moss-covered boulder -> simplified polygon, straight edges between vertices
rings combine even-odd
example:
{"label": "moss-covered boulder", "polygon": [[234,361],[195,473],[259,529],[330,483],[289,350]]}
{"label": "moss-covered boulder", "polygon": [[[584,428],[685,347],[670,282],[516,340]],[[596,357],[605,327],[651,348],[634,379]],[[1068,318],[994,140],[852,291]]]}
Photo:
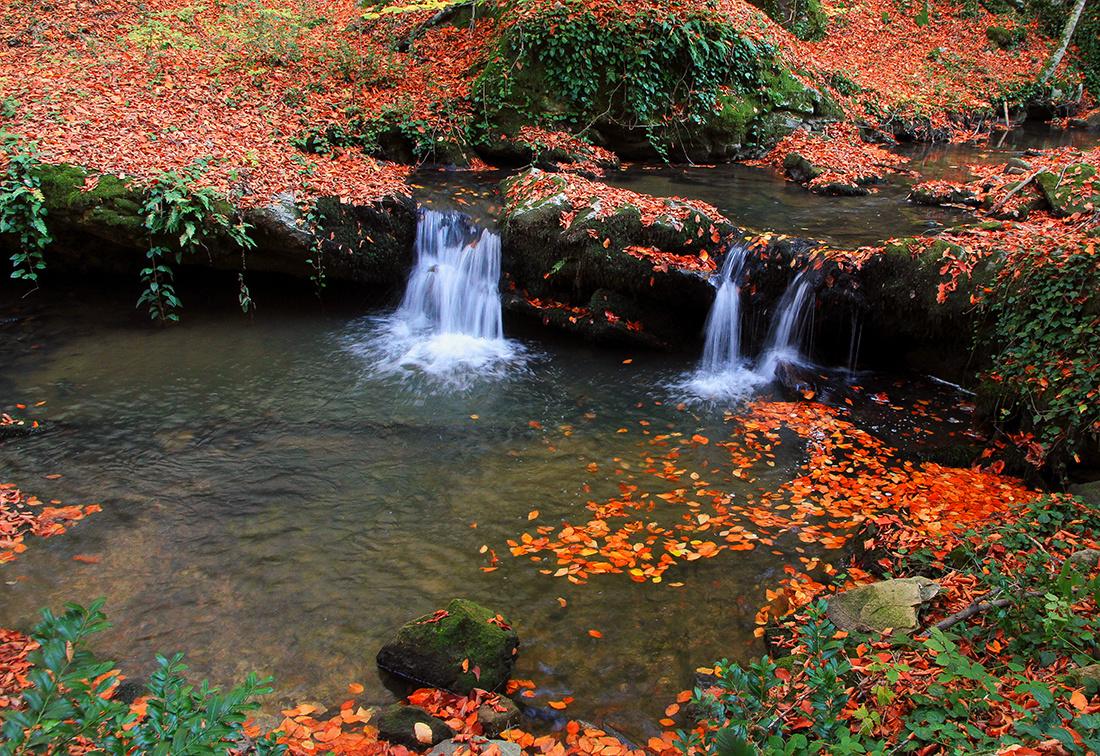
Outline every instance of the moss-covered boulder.
{"label": "moss-covered boulder", "polygon": [[[248,232],[256,247],[244,251],[219,235],[213,223],[206,231],[204,254],[185,257],[181,263],[234,271],[246,270],[280,273],[306,279],[318,276],[318,260],[327,279],[388,286],[400,282],[413,260],[412,248],[417,220],[416,204],[409,195],[397,194],[366,205],[343,205],[336,197],[318,200],[314,229],[309,229],[293,196],[286,193],[265,206],[240,210],[221,200],[215,211],[238,218],[252,227]],[[147,261],[144,253],[153,241],[171,246],[172,239],[150,240],[144,225],[145,190],[141,182],[89,171],[78,166],[41,164],[36,170],[47,213],[46,224],[54,241],[44,250],[47,271],[76,272],[97,271],[137,275]],[[315,239],[320,245],[320,255],[315,254]]]}
{"label": "moss-covered boulder", "polygon": [[599,341],[689,343],[699,338],[716,290],[710,282],[727,247],[740,237],[741,231],[705,203],[653,197],[615,189],[573,175],[549,174],[533,169],[503,183],[502,264],[511,281],[506,302],[515,310],[532,312],[551,324],[575,330]]}
{"label": "moss-covered boulder", "polygon": [[775,25],[761,12],[757,23],[743,27],[711,4],[701,2],[661,8],[610,7],[597,13],[580,4],[520,3],[508,5],[500,20],[503,31],[494,54],[473,88],[477,112],[482,115],[480,141],[488,152],[500,155],[522,127],[542,123],[565,129],[582,126],[596,143],[629,160],[668,157],[704,162],[760,156],[788,131],[809,120],[838,118],[840,110],[828,95],[793,74],[758,30]]}
{"label": "moss-covered boulder", "polygon": [[938,583],[923,577],[893,579],[862,586],[835,594],[828,599],[828,618],[842,630],[864,632],[880,632],[890,629],[911,630],[917,627],[917,607],[935,597],[940,589]]}
{"label": "moss-covered boulder", "polygon": [[499,614],[468,600],[454,599],[444,609],[409,622],[400,629],[396,637],[378,651],[377,664],[384,670],[415,682],[465,695],[477,688],[492,691],[502,688],[510,676],[518,650],[518,634]]}
{"label": "moss-covered boulder", "polygon": [[1086,162],[1069,166],[1058,174],[1048,171],[1039,174],[1035,179],[1042,195],[1050,206],[1052,214],[1058,217],[1067,217],[1076,213],[1093,213],[1100,204],[1100,182],[1097,178],[1097,170]]}
{"label": "moss-covered boulder", "polygon": [[393,705],[380,710],[372,722],[378,729],[378,736],[380,740],[418,750],[424,750],[454,736],[454,731],[441,720],[433,716],[426,710],[418,706],[406,705]]}
{"label": "moss-covered boulder", "polygon": [[945,182],[925,182],[914,186],[909,195],[908,199],[915,204],[937,206],[948,204],[976,207],[981,205],[981,200],[974,189],[966,186],[956,185]]}

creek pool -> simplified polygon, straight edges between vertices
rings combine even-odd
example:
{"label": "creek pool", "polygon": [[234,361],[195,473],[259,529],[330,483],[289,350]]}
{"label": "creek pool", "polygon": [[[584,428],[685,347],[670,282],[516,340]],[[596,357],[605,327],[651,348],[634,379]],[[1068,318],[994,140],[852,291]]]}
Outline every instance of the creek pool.
{"label": "creek pool", "polygon": [[[755,614],[791,559],[822,552],[797,541],[678,564],[657,584],[610,573],[578,585],[539,571],[557,565],[510,555],[508,545],[539,526],[589,520],[587,505],[620,495],[620,483],[657,494],[680,485],[644,472],[647,457],[665,452],[655,437],[680,448],[682,475],[739,498],[775,488],[799,473],[806,447],[793,436],[774,448],[774,467],[760,465],[752,482],[734,477],[728,450],[687,441],[697,435],[718,441],[731,433],[726,414],[736,406],[699,402],[678,389],[697,357],[615,351],[561,340],[505,322],[517,356],[492,378],[457,387],[426,376],[376,370],[379,310],[359,302],[329,302],[322,315],[307,291],[285,299],[266,293],[252,316],[195,302],[184,285],[183,321],[169,329],[150,328],[128,294],[75,285],[26,299],[9,284],[1,288],[0,389],[6,405],[25,404],[25,415],[50,424],[50,432],[0,444],[0,477],[47,501],[103,507],[58,538],[34,540],[17,561],[0,566],[0,627],[28,628],[41,607],[108,596],[105,610],[115,626],[96,640],[95,649],[138,679],[152,671],[155,653],[184,652],[194,674],[226,686],[252,670],[276,676],[277,689],[264,704],[269,712],[294,702],[340,703],[350,682],[365,685],[364,703],[392,701],[374,666],[375,653],[403,623],[463,596],[485,604],[512,620],[522,639],[515,677],[536,682],[535,705],[574,696],[565,716],[608,724],[644,742],[677,692],[692,685],[694,670],[723,657],[749,661],[764,650],[753,636]],[[898,409],[924,408],[922,418],[857,398],[852,415],[860,425],[904,450],[966,429],[964,399],[951,387],[922,380],[863,375],[864,394],[887,391]],[[684,514],[670,506],[645,515],[671,524]],[[938,406],[936,433],[910,433]]]}

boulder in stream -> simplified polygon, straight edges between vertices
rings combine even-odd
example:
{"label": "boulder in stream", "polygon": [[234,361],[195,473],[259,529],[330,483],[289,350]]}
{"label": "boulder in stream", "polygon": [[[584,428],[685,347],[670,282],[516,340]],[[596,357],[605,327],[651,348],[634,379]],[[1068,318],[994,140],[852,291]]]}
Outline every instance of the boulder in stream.
{"label": "boulder in stream", "polygon": [[897,578],[861,586],[832,595],[828,601],[828,617],[840,630],[866,632],[880,632],[890,629],[911,630],[917,627],[917,607],[935,597],[941,588],[938,583],[920,576],[911,578]]}
{"label": "boulder in stream", "polygon": [[475,687],[494,692],[503,687],[510,676],[518,650],[518,634],[501,615],[474,602],[455,598],[443,609],[409,622],[398,631],[397,636],[379,650],[376,661],[379,667],[400,677],[425,685],[467,696]]}

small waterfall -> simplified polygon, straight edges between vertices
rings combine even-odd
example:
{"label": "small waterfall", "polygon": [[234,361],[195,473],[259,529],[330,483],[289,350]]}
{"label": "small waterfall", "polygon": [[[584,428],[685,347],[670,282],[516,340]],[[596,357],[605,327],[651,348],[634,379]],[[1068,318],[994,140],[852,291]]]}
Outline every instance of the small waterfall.
{"label": "small waterfall", "polygon": [[806,331],[807,317],[810,311],[808,304],[812,302],[812,283],[807,269],[803,269],[797,276],[779,301],[762,357],[758,371],[763,379],[770,380],[774,377],[777,365],[781,362],[801,363],[803,360],[800,349]]}
{"label": "small waterfall", "polygon": [[418,225],[415,245],[417,261],[398,312],[413,328],[442,334],[463,335],[478,339],[499,340],[503,338],[501,306],[498,288],[500,276],[500,237],[486,230],[475,233],[464,215],[425,210]]}
{"label": "small waterfall", "polygon": [[744,264],[747,252],[747,245],[737,245],[728,251],[719,275],[718,289],[705,326],[705,345],[700,369],[702,373],[717,374],[741,365],[740,342],[741,321],[740,312],[740,288],[738,283]]}
{"label": "small waterfall", "polygon": [[487,230],[474,228],[461,213],[422,210],[415,240],[417,259],[401,303],[394,313],[381,319],[379,334],[361,349],[371,360],[378,371],[403,374],[426,373],[462,387],[476,379],[501,377],[509,365],[522,355],[522,347],[503,338],[502,311],[499,290],[501,248],[499,235]]}

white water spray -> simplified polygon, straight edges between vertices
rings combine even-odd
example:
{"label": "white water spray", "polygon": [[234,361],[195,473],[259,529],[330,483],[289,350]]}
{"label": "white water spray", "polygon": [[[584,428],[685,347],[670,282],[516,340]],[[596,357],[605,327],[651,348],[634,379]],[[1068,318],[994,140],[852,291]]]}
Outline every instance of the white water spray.
{"label": "white water spray", "polygon": [[418,225],[415,245],[417,260],[401,303],[396,312],[384,319],[381,335],[370,351],[379,372],[426,373],[443,378],[449,382],[464,384],[473,378],[498,377],[522,352],[520,346],[503,338],[502,314],[499,290],[501,246],[499,236],[487,230],[472,228],[466,217],[458,213],[423,210]]}

